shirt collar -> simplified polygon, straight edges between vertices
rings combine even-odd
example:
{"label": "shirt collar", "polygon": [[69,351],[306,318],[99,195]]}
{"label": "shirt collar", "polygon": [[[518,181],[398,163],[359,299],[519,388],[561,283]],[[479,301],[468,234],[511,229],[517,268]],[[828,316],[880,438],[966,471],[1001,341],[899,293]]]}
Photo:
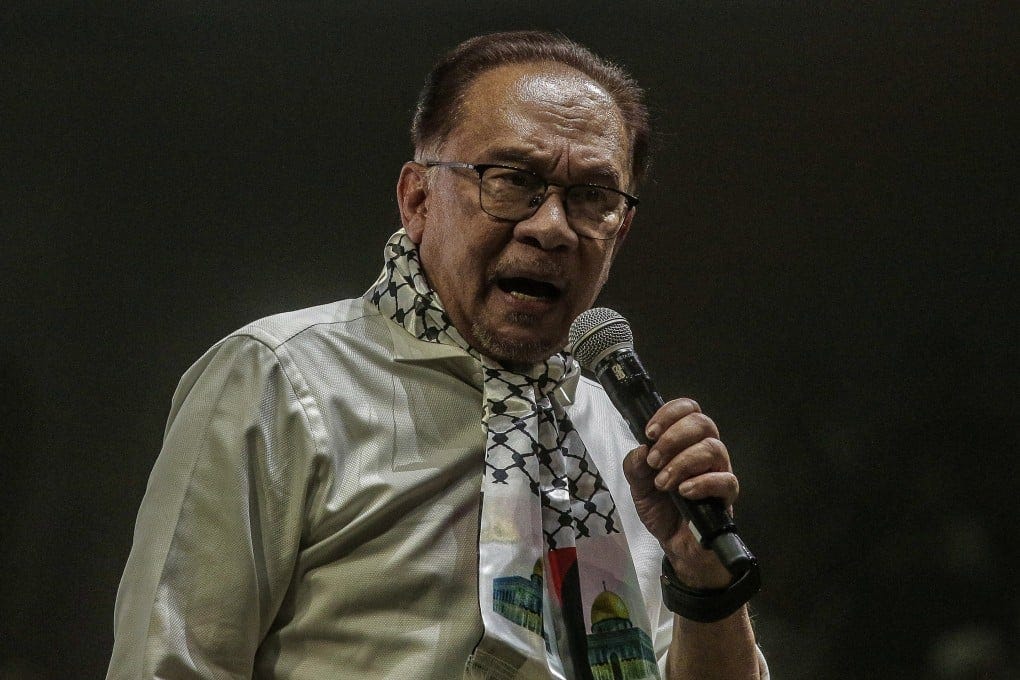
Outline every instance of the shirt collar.
{"label": "shirt collar", "polygon": [[[391,321],[386,324],[392,340],[394,360],[402,363],[421,364],[436,362],[442,363],[447,362],[471,373],[480,367],[480,363],[465,350],[456,346],[418,339],[401,326]],[[573,403],[581,373],[575,362],[573,368],[560,385],[551,396],[562,408]]]}
{"label": "shirt collar", "polygon": [[401,326],[389,320],[387,324],[392,341],[395,360],[408,363],[418,363],[466,358],[476,361],[463,349],[453,345],[418,339]]}

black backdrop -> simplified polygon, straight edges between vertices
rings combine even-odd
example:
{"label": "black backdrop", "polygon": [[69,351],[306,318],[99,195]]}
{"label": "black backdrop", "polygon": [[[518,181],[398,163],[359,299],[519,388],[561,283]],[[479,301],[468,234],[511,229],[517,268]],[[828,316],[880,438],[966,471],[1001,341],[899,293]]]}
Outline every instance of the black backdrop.
{"label": "black backdrop", "polygon": [[0,346],[3,466],[0,678],[96,677],[104,673],[112,640],[112,606],[137,511],[177,378],[210,344],[255,317],[361,293],[378,273],[383,243],[397,223],[393,186],[400,164],[411,155],[406,131],[415,95],[432,60],[459,40],[482,31],[529,27],[557,29],[626,65],[648,90],[656,128],[656,159],[634,229],[600,302],[631,318],[642,354],[664,393],[694,395],[721,426],[744,484],[737,516],[765,568],[765,590],[756,600],[757,631],[777,678],[1017,677],[1020,604],[1014,576],[1020,555],[1014,482],[1018,475],[1016,297],[1017,16],[1007,3],[535,2],[416,3],[230,2],[12,3],[0,8],[0,207],[4,341]]}

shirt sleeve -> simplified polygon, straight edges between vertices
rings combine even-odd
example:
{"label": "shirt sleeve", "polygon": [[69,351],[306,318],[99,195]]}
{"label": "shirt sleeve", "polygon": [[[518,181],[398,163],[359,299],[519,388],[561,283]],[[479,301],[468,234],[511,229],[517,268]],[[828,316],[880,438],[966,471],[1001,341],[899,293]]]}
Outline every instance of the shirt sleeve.
{"label": "shirt sleeve", "polygon": [[303,404],[273,351],[255,338],[237,335],[215,346],[185,374],[175,396],[161,451],[153,469],[136,521],[133,544],[117,595],[115,610],[115,642],[107,680],[150,678],[251,678],[255,654],[278,610],[291,578],[300,543],[315,444]]}

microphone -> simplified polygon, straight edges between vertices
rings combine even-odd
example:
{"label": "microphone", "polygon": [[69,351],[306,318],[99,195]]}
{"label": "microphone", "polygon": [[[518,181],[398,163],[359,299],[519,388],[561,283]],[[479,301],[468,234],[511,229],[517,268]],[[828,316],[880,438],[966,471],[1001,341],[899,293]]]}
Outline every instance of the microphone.
{"label": "microphone", "polygon": [[[580,314],[571,325],[567,349],[585,369],[593,372],[617,409],[625,419],[638,442],[649,446],[652,442],[645,436],[645,427],[652,416],[664,403],[634,349],[633,334],[625,318],[609,308],[594,308]],[[687,499],[671,489],[668,494],[682,516],[688,520],[690,529],[702,546],[712,550],[735,579],[747,575],[754,581],[759,581],[757,561],[738,535],[736,526],[719,498],[711,498],[695,501]]]}

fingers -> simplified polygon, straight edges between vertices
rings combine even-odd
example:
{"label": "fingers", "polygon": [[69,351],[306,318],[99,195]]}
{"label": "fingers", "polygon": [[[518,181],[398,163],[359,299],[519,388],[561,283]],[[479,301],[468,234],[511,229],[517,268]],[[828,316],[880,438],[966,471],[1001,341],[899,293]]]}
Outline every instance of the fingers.
{"label": "fingers", "polygon": [[732,509],[739,493],[739,483],[737,478],[734,474],[727,472],[714,472],[704,474],[684,481],[677,489],[678,493],[690,500],[695,501],[702,500],[706,498],[717,498],[722,500],[724,506]]}
{"label": "fingers", "polygon": [[624,473],[630,484],[641,483],[647,484],[649,487],[653,486],[653,479],[658,471],[647,464],[647,457],[649,450],[647,446],[640,446],[633,450],[624,458],[623,465]]}
{"label": "fingers", "polygon": [[654,484],[657,490],[675,489],[682,495],[692,500],[698,500],[709,497],[722,498],[727,506],[735,501],[739,491],[738,481],[731,471],[728,453],[724,444],[717,438],[707,438],[679,453],[666,463],[656,474]]}
{"label": "fingers", "polygon": [[660,489],[675,488],[682,482],[691,477],[712,472],[729,471],[729,461],[725,445],[718,439],[710,437],[702,440],[680,452],[669,460],[660,468],[655,478],[655,484]]}
{"label": "fingers", "polygon": [[700,413],[700,406],[693,399],[685,398],[679,398],[671,401],[662,406],[650,419],[646,427],[646,434],[649,439],[654,441],[658,439],[661,433],[677,421],[692,413]]}
{"label": "fingers", "polygon": [[[718,438],[719,432],[714,422],[700,411],[688,410],[686,405],[681,405],[664,415],[662,414],[675,402],[671,402],[659,410],[650,422],[655,422],[655,430],[661,432],[652,445],[648,457],[648,464],[658,469],[677,453],[707,438]],[[684,414],[664,426],[663,422],[673,413]]]}
{"label": "fingers", "polygon": [[630,464],[637,469],[639,461],[645,463],[646,473],[635,470],[627,475],[643,480],[652,475],[654,488],[660,491],[674,489],[691,500],[713,497],[721,498],[727,505],[732,505],[739,492],[739,483],[732,471],[728,450],[719,437],[718,429],[713,421],[701,412],[697,403],[689,399],[677,399],[663,406],[649,422],[646,432],[658,435],[648,451],[636,450],[630,458]]}

